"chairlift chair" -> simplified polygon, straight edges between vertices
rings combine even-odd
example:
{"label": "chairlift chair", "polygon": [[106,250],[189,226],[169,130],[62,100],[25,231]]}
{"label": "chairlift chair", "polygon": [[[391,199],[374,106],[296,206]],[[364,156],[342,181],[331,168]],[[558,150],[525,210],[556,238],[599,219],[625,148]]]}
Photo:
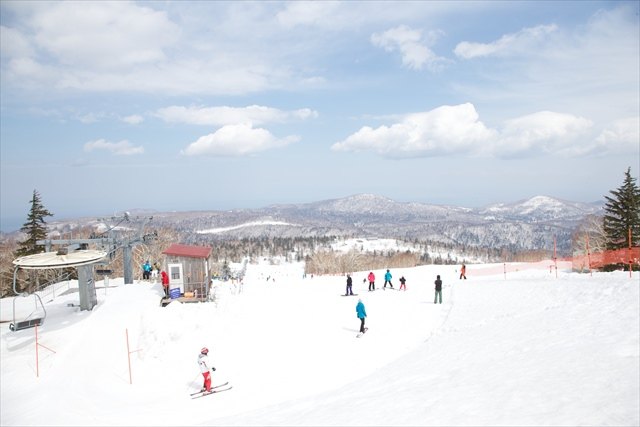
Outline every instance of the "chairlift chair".
{"label": "chairlift chair", "polygon": [[[13,298],[13,322],[9,326],[10,331],[16,331],[42,325],[46,317],[46,310],[40,296],[36,293],[33,294],[23,293]],[[23,298],[33,296],[35,297],[35,308],[31,313],[22,320],[18,321],[16,319],[16,299]]]}

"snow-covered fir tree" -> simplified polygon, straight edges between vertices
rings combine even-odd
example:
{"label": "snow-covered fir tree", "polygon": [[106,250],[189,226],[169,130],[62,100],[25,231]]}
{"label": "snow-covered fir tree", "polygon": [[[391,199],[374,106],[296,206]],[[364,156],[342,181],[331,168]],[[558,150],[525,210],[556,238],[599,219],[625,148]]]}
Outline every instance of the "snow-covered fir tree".
{"label": "snow-covered fir tree", "polygon": [[622,185],[618,189],[610,191],[611,196],[604,196],[606,200],[605,209],[605,214],[603,220],[603,228],[608,238],[607,245],[607,249],[617,249],[629,246],[629,234],[631,229],[631,245],[635,246],[639,244],[640,234],[640,189],[636,183],[636,179],[631,176],[630,168],[628,168]]}

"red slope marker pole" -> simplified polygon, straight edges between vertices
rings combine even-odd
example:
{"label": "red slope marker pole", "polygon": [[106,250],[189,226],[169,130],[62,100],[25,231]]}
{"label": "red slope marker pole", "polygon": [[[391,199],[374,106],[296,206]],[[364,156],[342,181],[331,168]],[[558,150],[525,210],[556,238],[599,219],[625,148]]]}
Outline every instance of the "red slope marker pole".
{"label": "red slope marker pole", "polygon": [[57,353],[55,351],[49,348],[44,345],[39,343],[38,334],[38,327],[36,323],[35,328],[35,333],[36,353],[36,369],[37,377],[39,377],[39,347],[41,346],[50,351],[53,353]]}
{"label": "red slope marker pole", "polygon": [[36,372],[38,379],[39,377],[39,354],[38,347],[39,349],[38,342],[38,329],[36,324],[35,329],[35,333],[36,349]]}
{"label": "red slope marker pole", "polygon": [[632,261],[631,256],[632,240],[632,236],[631,227],[629,227],[628,234],[629,243],[628,248],[628,252],[629,272],[629,277],[632,278]]}
{"label": "red slope marker pole", "polygon": [[588,266],[590,274],[592,277],[591,263],[589,247],[589,237],[587,233],[586,238],[586,246],[588,261]]}
{"label": "red slope marker pole", "polygon": [[557,250],[556,237],[554,234],[554,258],[555,274],[556,278],[558,277],[557,266]]}
{"label": "red slope marker pole", "polygon": [[132,377],[131,360],[130,355],[135,352],[140,351],[140,349],[132,351],[130,351],[129,341],[128,334],[128,329],[125,329],[126,335],[127,348],[128,362],[129,372],[130,384],[132,384]]}

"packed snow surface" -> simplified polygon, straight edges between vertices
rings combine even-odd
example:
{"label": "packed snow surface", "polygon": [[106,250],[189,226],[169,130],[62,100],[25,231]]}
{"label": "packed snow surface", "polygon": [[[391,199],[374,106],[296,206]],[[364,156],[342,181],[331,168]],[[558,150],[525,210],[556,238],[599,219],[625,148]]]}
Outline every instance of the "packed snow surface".
{"label": "packed snow surface", "polygon": [[[1,396],[0,415],[2,426],[57,425],[422,425],[599,425],[636,426],[640,424],[639,277],[625,272],[579,274],[562,264],[557,271],[547,264],[468,265],[466,281],[458,278],[458,266],[427,266],[391,270],[394,289],[382,290],[384,270],[376,270],[376,292],[369,292],[363,280],[369,271],[353,273],[355,297],[345,297],[345,276],[303,277],[303,265],[262,263],[248,265],[244,283],[216,283],[216,302],[192,304],[173,303],[160,308],[161,285],[143,281],[125,285],[121,279],[111,279],[108,287],[97,281],[98,305],[91,311],[79,311],[77,283],[66,283],[67,289],[43,298],[47,315],[36,340],[35,328],[11,332],[7,323],[13,319],[13,297],[2,300]],[[202,346],[210,348],[209,357],[214,367],[213,384],[229,381],[234,389],[194,400],[188,395],[203,385],[196,361]],[[356,339],[359,324],[354,307],[360,297],[366,306],[368,333]],[[33,311],[34,298],[16,299],[17,320]],[[444,281],[443,304],[434,304],[434,279],[439,273]],[[407,291],[397,291],[401,274],[407,278]]]}

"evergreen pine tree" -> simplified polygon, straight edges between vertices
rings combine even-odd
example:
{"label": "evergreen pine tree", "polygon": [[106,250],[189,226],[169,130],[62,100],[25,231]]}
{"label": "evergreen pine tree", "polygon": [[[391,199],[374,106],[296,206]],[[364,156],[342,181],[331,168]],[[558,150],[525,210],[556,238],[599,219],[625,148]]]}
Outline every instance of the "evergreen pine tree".
{"label": "evergreen pine tree", "polygon": [[623,184],[618,189],[610,191],[612,197],[604,196],[606,200],[605,209],[605,213],[603,219],[603,228],[607,238],[607,249],[618,249],[628,247],[629,243],[629,229],[631,229],[632,239],[632,246],[637,246],[640,242],[640,189],[636,183],[636,179],[632,177],[629,168],[626,172]]}
{"label": "evergreen pine tree", "polygon": [[43,205],[39,193],[34,189],[31,201],[31,208],[29,212],[27,220],[23,225],[20,231],[26,234],[26,240],[20,242],[19,246],[15,253],[16,257],[19,257],[38,253],[43,251],[43,247],[35,245],[38,240],[46,239],[47,233],[46,224],[44,218],[48,216],[54,216]]}

